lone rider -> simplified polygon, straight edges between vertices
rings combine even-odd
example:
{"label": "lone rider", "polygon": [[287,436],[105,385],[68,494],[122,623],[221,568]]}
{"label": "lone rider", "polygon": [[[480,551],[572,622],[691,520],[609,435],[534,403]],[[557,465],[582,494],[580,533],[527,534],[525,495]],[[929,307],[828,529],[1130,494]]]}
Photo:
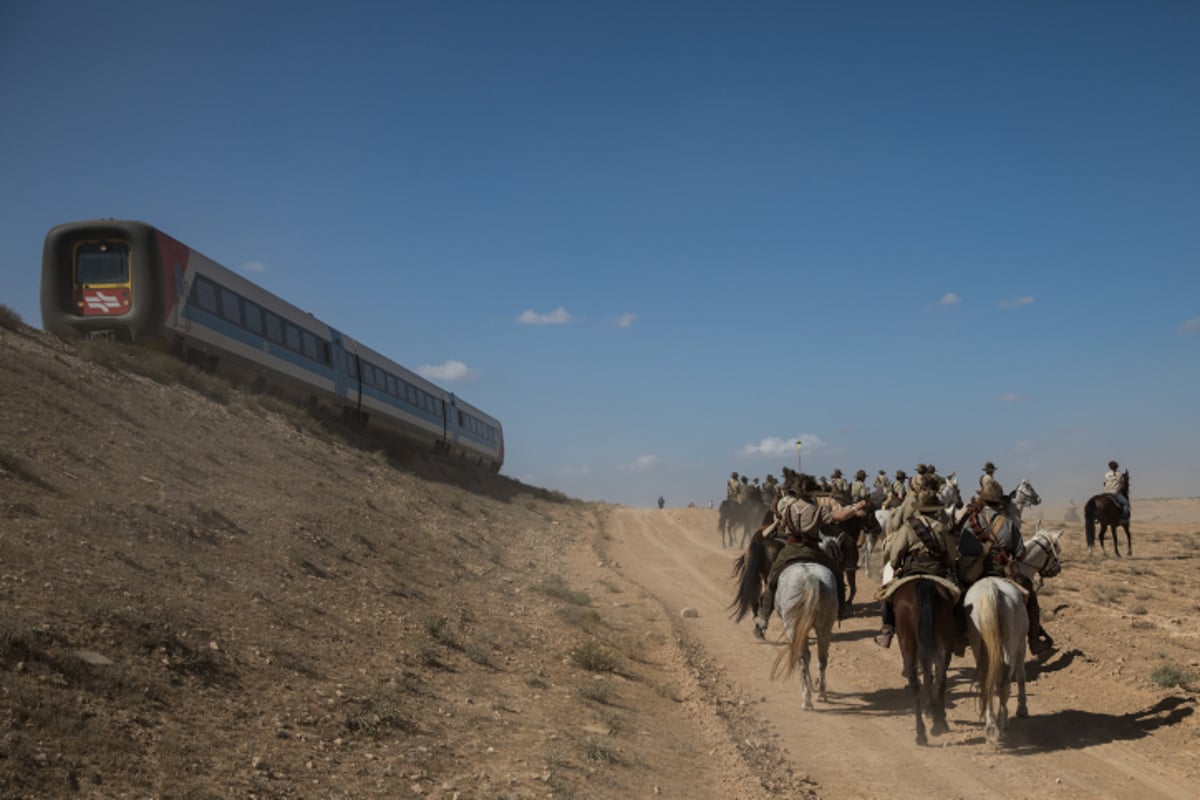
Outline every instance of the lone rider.
{"label": "lone rider", "polygon": [[979,493],[980,507],[968,515],[962,523],[958,544],[957,574],[964,591],[981,578],[994,577],[1014,579],[1027,590],[1026,606],[1029,618],[1028,639],[1030,652],[1036,656],[1050,646],[1041,636],[1040,616],[1037,598],[1030,581],[1020,580],[1016,562],[1023,556],[1025,549],[1019,529],[1019,518],[1009,512],[1006,497],[999,483],[994,481],[983,485]]}
{"label": "lone rider", "polygon": [[1118,462],[1111,460],[1108,464],[1109,470],[1104,477],[1104,491],[1108,494],[1121,506],[1123,520],[1128,521],[1130,517],[1130,506],[1129,497],[1122,491],[1124,474],[1118,471]]}
{"label": "lone rider", "polygon": [[[885,563],[891,564],[895,578],[917,575],[931,575],[954,582],[955,546],[950,528],[939,519],[942,508],[935,490],[925,489],[916,494],[912,514],[905,519],[888,540]],[[874,641],[885,649],[890,646],[894,634],[895,616],[889,594],[882,601],[882,628]]]}
{"label": "lone rider", "polygon": [[835,563],[820,547],[820,534],[822,526],[840,522],[855,516],[866,516],[865,501],[835,508],[815,503],[813,493],[819,490],[819,483],[811,476],[798,472],[784,487],[784,498],[779,502],[780,510],[779,528],[786,536],[786,543],[773,562],[760,605],[760,617],[755,619],[756,635],[761,637],[774,608],[774,596],[780,574],[787,565],[799,561],[806,561],[821,564],[832,572],[836,580],[839,603],[839,620],[844,616],[844,581],[842,565]]}

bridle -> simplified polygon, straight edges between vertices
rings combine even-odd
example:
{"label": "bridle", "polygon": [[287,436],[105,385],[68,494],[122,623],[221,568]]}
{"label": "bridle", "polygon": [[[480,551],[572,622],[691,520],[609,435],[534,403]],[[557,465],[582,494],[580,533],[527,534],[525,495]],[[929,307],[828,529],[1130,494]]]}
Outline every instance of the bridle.
{"label": "bridle", "polygon": [[1027,480],[1022,480],[1017,488],[1014,503],[1019,506],[1030,505],[1038,505],[1041,501],[1040,497]]}
{"label": "bridle", "polygon": [[[1039,532],[1030,542],[1025,554],[1019,562],[1030,567],[1042,579],[1055,577],[1061,572],[1061,562],[1053,547],[1047,544],[1047,537]],[[1046,555],[1042,565],[1038,566],[1031,562],[1031,552],[1035,547]]]}

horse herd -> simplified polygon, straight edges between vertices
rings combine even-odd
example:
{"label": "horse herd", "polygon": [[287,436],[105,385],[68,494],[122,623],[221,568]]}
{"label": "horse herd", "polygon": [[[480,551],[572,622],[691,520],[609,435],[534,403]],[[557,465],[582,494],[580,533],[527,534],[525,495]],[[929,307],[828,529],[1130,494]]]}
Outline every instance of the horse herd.
{"label": "horse herd", "polygon": [[[967,642],[974,658],[979,711],[987,740],[999,745],[1006,732],[1011,684],[1017,682],[1017,717],[1028,716],[1025,685],[1026,640],[1028,629],[1025,588],[1008,579],[989,577],[973,582],[962,599],[962,611],[956,611],[962,590],[952,582],[931,576],[916,575],[889,581],[885,568],[884,586],[895,612],[895,630],[908,687],[912,694],[918,744],[928,744],[925,715],[933,720],[929,733],[936,735],[949,731],[945,708],[948,669],[961,628],[960,613],[965,617]],[[775,605],[784,623],[784,646],[771,666],[771,678],[801,673],[803,709],[813,709],[813,696],[826,701],[826,669],[839,605],[835,577],[824,565],[797,561],[781,571],[775,595]],[[730,608],[736,621],[757,612],[778,543],[763,536],[765,520],[763,524],[744,539],[745,550],[733,563],[736,594]],[[870,575],[874,539],[882,538],[896,523],[884,512],[854,538],[841,531],[835,536],[822,535],[822,548],[834,562],[844,565],[848,592],[853,597],[853,572],[859,565],[859,549],[848,545],[857,538],[866,544],[861,560]],[[1025,541],[1026,549],[1018,568],[1030,580],[1040,581],[1058,574],[1061,530],[1043,530]],[[1027,480],[1009,495],[1011,514],[1041,501]],[[948,481],[940,496],[948,519],[960,520],[962,504],[956,485]],[[811,670],[810,635],[815,638],[818,664],[815,681]],[[756,634],[764,630],[769,620],[756,619]],[[957,655],[966,655],[960,643]]]}

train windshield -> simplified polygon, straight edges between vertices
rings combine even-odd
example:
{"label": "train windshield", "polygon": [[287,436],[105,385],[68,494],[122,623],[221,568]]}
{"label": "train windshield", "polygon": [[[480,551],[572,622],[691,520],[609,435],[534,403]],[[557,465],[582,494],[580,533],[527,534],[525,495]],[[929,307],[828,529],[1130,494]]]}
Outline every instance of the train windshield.
{"label": "train windshield", "polygon": [[123,284],[129,282],[129,248],[127,244],[119,242],[90,242],[80,244],[76,251],[76,283],[81,285],[96,284]]}

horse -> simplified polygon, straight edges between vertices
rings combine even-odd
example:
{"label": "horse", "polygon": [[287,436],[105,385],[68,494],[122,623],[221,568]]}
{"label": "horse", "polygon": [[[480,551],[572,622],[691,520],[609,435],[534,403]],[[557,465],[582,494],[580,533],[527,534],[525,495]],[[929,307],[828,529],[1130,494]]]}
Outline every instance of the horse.
{"label": "horse", "polygon": [[741,547],[745,547],[747,539],[751,533],[760,523],[764,514],[767,510],[761,502],[748,500],[743,502],[735,499],[726,499],[720,504],[719,511],[718,525],[722,538],[722,547],[729,546],[734,546],[735,530],[739,525],[742,529]]}
{"label": "horse", "polygon": [[[1127,556],[1132,556],[1132,543],[1128,517],[1124,517],[1124,511],[1120,504],[1106,493],[1093,496],[1087,501],[1084,510],[1086,540],[1089,556],[1092,555],[1095,541],[1095,528],[1097,521],[1100,525],[1099,534],[1100,552],[1104,554],[1104,537],[1107,530],[1111,529],[1114,555],[1120,557],[1117,527],[1124,527],[1127,543]],[[1121,493],[1128,499],[1130,482],[1129,471],[1125,470],[1121,477]]]}
{"label": "horse", "polygon": [[1039,529],[1032,537],[1024,542],[1025,548],[1023,556],[1015,563],[1020,577],[1027,581],[1034,594],[1030,598],[1031,606],[1034,610],[1034,617],[1039,620],[1038,625],[1037,637],[1043,639],[1048,648],[1055,646],[1051,635],[1040,625],[1040,613],[1037,607],[1036,591],[1046,579],[1057,576],[1061,571],[1060,551],[1063,529],[1051,530]]}
{"label": "horse", "polygon": [[1023,478],[1015,490],[1009,494],[1009,499],[1016,512],[1018,521],[1019,521],[1026,507],[1038,505],[1042,502],[1040,496],[1036,491],[1028,479]]}
{"label": "horse", "polygon": [[980,691],[978,704],[987,740],[994,745],[999,745],[1005,736],[1008,720],[1008,700],[1014,678],[1018,685],[1016,716],[1020,718],[1028,716],[1025,682],[1025,663],[1028,620],[1023,591],[1014,583],[1004,578],[984,577],[969,588],[964,599],[964,607],[968,614],[967,635],[976,663],[975,681]]}
{"label": "horse", "polygon": [[948,671],[956,635],[955,606],[959,596],[931,578],[914,576],[912,580],[902,579],[891,594],[891,601],[895,616],[895,628],[903,663],[903,674],[913,695],[916,726],[916,741],[919,746],[929,744],[922,709],[932,717],[931,733],[936,736],[948,732],[945,703]]}
{"label": "horse", "polygon": [[[763,640],[770,620],[760,618],[760,611],[767,583],[774,560],[784,546],[778,538],[764,536],[765,525],[752,534],[746,551],[735,559],[732,574],[736,586],[735,597],[729,607],[735,622],[739,622],[750,614],[755,621],[755,636]],[[843,531],[836,537],[820,536],[821,548],[831,560],[848,570],[850,562],[840,542],[850,535]]]}
{"label": "horse", "polygon": [[[779,676],[790,677],[799,664],[803,678],[802,709],[813,710],[812,695],[815,690],[820,701],[826,702],[826,673],[833,626],[838,614],[838,603],[835,577],[827,567],[813,562],[795,562],[786,566],[780,575],[777,591],[779,610],[784,621],[787,645],[777,656],[772,666],[771,680]],[[816,636],[818,663],[818,674],[815,686],[811,672],[809,638],[810,632]]]}

